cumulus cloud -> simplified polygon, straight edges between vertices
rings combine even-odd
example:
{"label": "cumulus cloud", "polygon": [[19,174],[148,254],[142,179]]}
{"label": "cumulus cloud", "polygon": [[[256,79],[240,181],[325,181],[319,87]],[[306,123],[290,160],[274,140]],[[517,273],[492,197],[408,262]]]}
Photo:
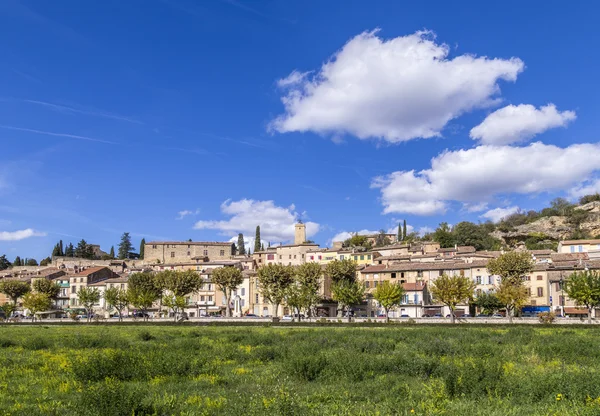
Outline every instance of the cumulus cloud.
{"label": "cumulus cloud", "polygon": [[592,179],[578,185],[569,191],[569,196],[574,199],[577,199],[583,196],[593,194],[600,193],[600,179]]}
{"label": "cumulus cloud", "polygon": [[520,210],[518,206],[513,206],[511,207],[501,208],[499,207],[488,211],[480,216],[480,217],[485,219],[490,220],[495,223],[496,223],[507,217],[512,214],[516,213]]}
{"label": "cumulus cloud", "polygon": [[463,205],[463,209],[465,210],[469,213],[480,212],[486,210],[488,206],[488,203],[484,202],[480,202],[482,203],[464,203]]}
{"label": "cumulus cloud", "polygon": [[478,203],[490,201],[494,196],[510,193],[529,194],[551,191],[565,190],[580,184],[594,172],[600,169],[600,144],[575,144],[565,148],[539,143],[533,143],[525,147],[497,146],[480,146],[469,150],[446,151],[433,158],[429,169],[418,171],[398,171],[374,178],[370,187],[380,189],[384,213],[409,213],[421,215],[429,215],[446,212],[450,200],[465,203]]}
{"label": "cumulus cloud", "polygon": [[355,232],[342,231],[333,236],[331,241],[334,242],[344,241],[351,237],[352,237],[353,234],[364,235],[371,235],[376,234],[380,231],[366,230],[368,229],[362,229],[362,230]]}
{"label": "cumulus cloud", "polygon": [[29,228],[27,229],[10,232],[6,231],[0,231],[0,241],[16,241],[21,240],[32,237],[42,237],[47,235],[46,233],[37,231],[33,229]]}
{"label": "cumulus cloud", "polygon": [[433,32],[423,31],[386,40],[377,36],[377,31],[363,32],[349,41],[312,75],[295,71],[277,83],[286,91],[281,99],[286,111],[270,123],[269,130],[279,132],[310,131],[335,137],[350,134],[362,139],[377,138],[393,143],[418,138],[429,138],[441,135],[441,131],[448,122],[466,112],[493,104],[499,91],[498,80],[515,81],[525,64],[518,58],[503,59],[473,56],[469,54],[449,57],[450,48],[445,44],[436,43]]}
{"label": "cumulus cloud", "polygon": [[176,218],[176,220],[181,220],[185,218],[186,216],[197,215],[200,213],[200,209],[196,209],[195,211],[189,210],[178,211],[178,215]]}
{"label": "cumulus cloud", "polygon": [[[266,201],[258,201],[250,199],[243,199],[238,201],[226,200],[220,207],[223,215],[231,218],[224,220],[199,221],[195,224],[194,229],[208,229],[219,230],[222,234],[232,237],[240,233],[250,236],[254,236],[256,226],[260,224],[261,232],[261,238],[266,241],[279,242],[294,240],[295,225],[300,217],[293,204],[288,207],[277,206],[272,200]],[[319,231],[319,224],[314,222],[305,222],[307,239]]]}
{"label": "cumulus cloud", "polygon": [[517,106],[509,105],[497,110],[487,116],[482,123],[470,130],[470,137],[475,140],[480,140],[482,144],[501,145],[523,142],[549,129],[559,127],[566,127],[568,123],[576,119],[576,114],[572,111],[567,111],[559,112],[553,103],[536,109],[533,105],[521,104]]}

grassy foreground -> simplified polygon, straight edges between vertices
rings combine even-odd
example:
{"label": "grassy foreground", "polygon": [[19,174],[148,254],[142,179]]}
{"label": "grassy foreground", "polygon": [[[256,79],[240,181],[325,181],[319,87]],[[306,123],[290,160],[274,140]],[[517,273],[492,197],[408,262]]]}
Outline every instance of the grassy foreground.
{"label": "grassy foreground", "polygon": [[600,332],[592,328],[401,326],[386,328],[297,328],[134,326],[0,326],[0,415],[263,415],[267,414],[290,415],[435,415],[600,415]]}

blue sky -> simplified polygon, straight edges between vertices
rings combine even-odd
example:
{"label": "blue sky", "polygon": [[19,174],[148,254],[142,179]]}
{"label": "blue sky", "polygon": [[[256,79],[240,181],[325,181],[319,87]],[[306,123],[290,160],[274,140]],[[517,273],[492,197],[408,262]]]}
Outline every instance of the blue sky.
{"label": "blue sky", "polygon": [[336,1],[203,1],[164,0],[160,1],[0,1],[0,77],[0,252],[10,257],[45,257],[59,239],[76,243],[81,237],[108,250],[126,230],[133,235],[135,246],[142,239],[227,240],[241,231],[250,237],[257,223],[263,226],[263,238],[274,243],[290,239],[296,218],[307,221],[310,237],[325,246],[339,233],[393,228],[403,218],[417,231],[447,221],[496,219],[517,209],[538,209],[557,196],[574,197],[600,189],[596,174],[600,168],[597,133],[599,120],[595,17],[600,7],[591,2],[462,2],[458,5],[440,1],[427,3]]}

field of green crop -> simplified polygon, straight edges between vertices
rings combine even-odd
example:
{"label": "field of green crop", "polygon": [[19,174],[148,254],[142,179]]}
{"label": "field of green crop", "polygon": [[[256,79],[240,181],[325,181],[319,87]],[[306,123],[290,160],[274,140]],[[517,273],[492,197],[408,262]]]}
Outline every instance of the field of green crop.
{"label": "field of green crop", "polygon": [[312,415],[596,415],[600,414],[600,332],[593,328],[511,327],[392,326],[384,328],[315,328],[128,326],[0,326],[0,415]]}

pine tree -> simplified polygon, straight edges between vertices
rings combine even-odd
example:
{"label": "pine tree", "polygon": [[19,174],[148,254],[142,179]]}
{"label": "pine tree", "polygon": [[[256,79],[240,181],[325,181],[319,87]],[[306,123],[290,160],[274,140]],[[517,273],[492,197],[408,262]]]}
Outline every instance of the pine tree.
{"label": "pine tree", "polygon": [[245,255],[246,253],[244,241],[244,238],[242,233],[240,233],[238,234],[237,253],[239,255]]}
{"label": "pine tree", "polygon": [[262,243],[261,246],[261,251],[264,251],[264,243]]}
{"label": "pine tree", "polygon": [[18,256],[17,255],[13,263],[13,266],[21,266],[21,258]]}
{"label": "pine tree", "polygon": [[140,259],[144,259],[145,246],[146,242],[145,243],[145,238],[142,238],[140,245],[139,255],[140,253]]}
{"label": "pine tree", "polygon": [[120,259],[124,259],[128,258],[128,254],[132,251],[132,247],[131,238],[128,232],[124,232],[121,238],[121,242],[119,243],[118,252],[118,258]]}
{"label": "pine tree", "polygon": [[403,236],[402,240],[405,240],[407,237],[407,227],[406,220],[404,220],[403,223]]}
{"label": "pine tree", "polygon": [[52,253],[52,257],[56,257],[61,256],[60,251],[60,247],[58,243],[54,246]]}
{"label": "pine tree", "polygon": [[87,242],[83,239],[78,243],[78,244],[74,251],[74,257],[83,258],[89,258],[89,251]]}
{"label": "pine tree", "polygon": [[72,243],[69,243],[66,247],[65,252],[65,256],[68,257],[74,257],[74,248]]}
{"label": "pine tree", "polygon": [[254,252],[260,251],[261,249],[261,243],[260,226],[257,226],[256,229],[255,239]]}
{"label": "pine tree", "polygon": [[397,241],[399,242],[403,240],[403,235],[401,225],[399,222],[398,224]]}
{"label": "pine tree", "polygon": [[64,256],[63,242],[61,239],[59,242],[59,250],[60,254],[58,255],[63,256]]}
{"label": "pine tree", "polygon": [[113,260],[115,257],[115,253],[114,246],[111,246],[110,252],[109,255]]}

